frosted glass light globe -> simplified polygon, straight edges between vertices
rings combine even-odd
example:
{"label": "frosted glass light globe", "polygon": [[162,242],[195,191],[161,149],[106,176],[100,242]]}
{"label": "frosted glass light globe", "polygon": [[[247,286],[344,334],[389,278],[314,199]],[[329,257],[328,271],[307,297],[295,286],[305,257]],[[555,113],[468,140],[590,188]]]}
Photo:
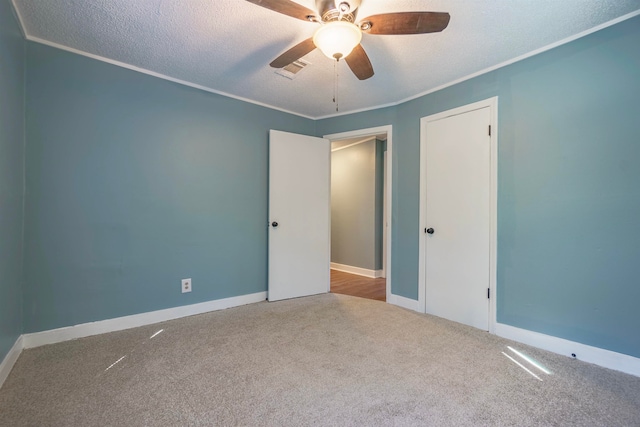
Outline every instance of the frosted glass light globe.
{"label": "frosted glass light globe", "polygon": [[360,43],[362,36],[360,29],[355,25],[349,22],[343,21],[334,21],[322,25],[315,33],[313,37],[314,44],[329,58],[338,60],[348,56],[355,47]]}

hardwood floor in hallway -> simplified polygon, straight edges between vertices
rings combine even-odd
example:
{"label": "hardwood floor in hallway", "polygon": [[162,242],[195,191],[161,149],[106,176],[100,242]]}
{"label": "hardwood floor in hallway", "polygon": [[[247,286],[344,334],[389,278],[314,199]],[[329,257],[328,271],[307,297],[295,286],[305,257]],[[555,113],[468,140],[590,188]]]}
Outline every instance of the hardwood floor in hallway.
{"label": "hardwood floor in hallway", "polygon": [[331,292],[381,301],[386,301],[386,278],[377,278],[375,279],[353,274],[343,272],[331,269]]}

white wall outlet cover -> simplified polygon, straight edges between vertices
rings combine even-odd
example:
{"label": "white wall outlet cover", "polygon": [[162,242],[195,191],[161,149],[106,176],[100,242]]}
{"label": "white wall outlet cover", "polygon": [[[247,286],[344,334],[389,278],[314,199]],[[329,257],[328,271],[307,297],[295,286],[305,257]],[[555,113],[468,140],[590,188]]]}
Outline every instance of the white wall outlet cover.
{"label": "white wall outlet cover", "polygon": [[182,293],[192,292],[192,279],[190,278],[186,278],[188,279],[182,279],[181,283],[181,287]]}

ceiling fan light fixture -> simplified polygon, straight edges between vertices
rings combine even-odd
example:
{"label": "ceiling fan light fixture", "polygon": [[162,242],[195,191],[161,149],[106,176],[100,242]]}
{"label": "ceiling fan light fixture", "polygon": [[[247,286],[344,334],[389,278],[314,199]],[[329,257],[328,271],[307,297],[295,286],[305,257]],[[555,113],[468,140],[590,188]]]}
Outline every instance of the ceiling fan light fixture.
{"label": "ceiling fan light fixture", "polygon": [[349,22],[343,21],[332,21],[321,26],[315,33],[313,37],[313,41],[316,47],[320,49],[328,58],[338,60],[347,57],[356,46],[360,43],[362,36],[360,29],[355,25]]}

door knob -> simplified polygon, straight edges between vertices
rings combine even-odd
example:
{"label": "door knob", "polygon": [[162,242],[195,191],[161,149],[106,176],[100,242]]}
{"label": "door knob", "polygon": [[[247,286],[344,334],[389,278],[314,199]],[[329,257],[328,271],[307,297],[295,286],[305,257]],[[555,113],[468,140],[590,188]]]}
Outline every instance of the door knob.
{"label": "door knob", "polygon": [[429,234],[434,234],[434,230],[433,228],[429,228],[425,231]]}
{"label": "door knob", "polygon": [[271,225],[275,228],[278,227],[278,222],[274,221],[273,221]]}

